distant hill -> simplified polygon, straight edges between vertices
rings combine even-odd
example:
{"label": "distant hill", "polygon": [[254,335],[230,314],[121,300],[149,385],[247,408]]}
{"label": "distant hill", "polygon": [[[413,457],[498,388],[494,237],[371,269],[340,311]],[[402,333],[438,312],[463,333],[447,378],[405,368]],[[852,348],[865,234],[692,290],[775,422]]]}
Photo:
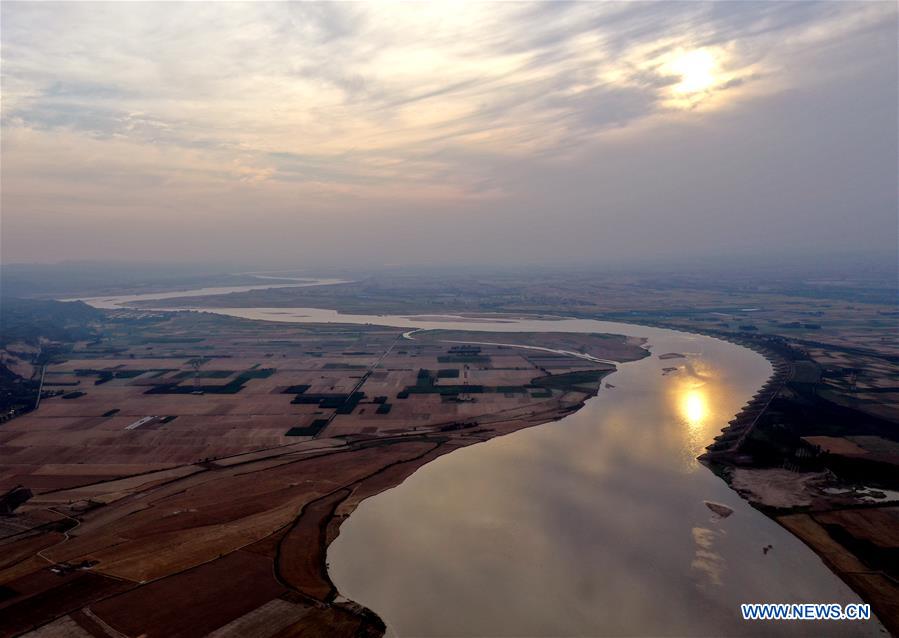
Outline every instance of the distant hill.
{"label": "distant hill", "polygon": [[34,345],[38,343],[41,337],[58,341],[73,341],[92,337],[94,333],[89,324],[104,318],[104,313],[80,301],[66,302],[8,297],[1,297],[0,302],[0,346],[5,348],[8,343],[23,342]]}
{"label": "distant hill", "polygon": [[236,266],[216,265],[168,264],[115,262],[64,262],[55,264],[1,264],[0,269],[0,288],[5,296],[25,298],[51,298],[146,292],[183,286],[190,288],[220,285],[239,285],[259,283],[259,279],[249,274],[229,274],[241,271]]}

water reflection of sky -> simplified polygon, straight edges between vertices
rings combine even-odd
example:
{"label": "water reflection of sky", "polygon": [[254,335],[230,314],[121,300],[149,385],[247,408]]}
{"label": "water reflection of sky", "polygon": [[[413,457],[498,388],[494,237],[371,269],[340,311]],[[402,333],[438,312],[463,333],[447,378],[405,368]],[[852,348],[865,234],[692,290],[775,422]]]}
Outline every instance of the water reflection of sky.
{"label": "water reflection of sky", "polygon": [[[655,344],[654,352],[702,350],[684,359],[662,361],[655,357],[622,366],[609,381],[615,386],[566,419],[504,437],[437,459],[397,488],[367,501],[347,520],[329,554],[331,575],[342,593],[377,610],[400,636],[720,635],[876,635],[875,625],[801,623],[751,626],[736,618],[741,601],[857,601],[857,597],[831,573],[811,551],[777,525],[748,506],[719,479],[695,462],[695,457],[765,380],[771,368],[759,356],[725,342],[676,336]],[[704,506],[707,499],[733,507],[735,513],[724,520]],[[663,374],[663,368],[676,366],[679,370]],[[763,555],[763,545],[776,547]]]}

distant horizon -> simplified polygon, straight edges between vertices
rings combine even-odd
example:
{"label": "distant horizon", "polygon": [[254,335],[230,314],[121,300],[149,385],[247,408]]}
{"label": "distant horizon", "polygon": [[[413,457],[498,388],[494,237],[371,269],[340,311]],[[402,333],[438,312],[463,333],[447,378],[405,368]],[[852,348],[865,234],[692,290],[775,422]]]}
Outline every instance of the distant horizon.
{"label": "distant horizon", "polygon": [[182,276],[262,274],[266,273],[339,272],[382,274],[391,272],[466,273],[537,272],[565,271],[578,272],[607,271],[611,273],[652,273],[665,272],[673,275],[706,272],[711,275],[740,273],[761,276],[775,269],[791,275],[806,273],[858,275],[858,271],[879,271],[899,280],[899,259],[896,252],[848,252],[841,253],[758,255],[718,255],[651,257],[629,260],[589,261],[583,260],[532,262],[512,262],[492,263],[471,261],[463,263],[426,262],[347,264],[321,262],[307,263],[280,261],[203,260],[101,259],[75,259],[52,262],[0,262],[0,271],[51,271],[63,269],[104,269],[114,266],[138,272],[145,268],[149,277],[163,273]]}

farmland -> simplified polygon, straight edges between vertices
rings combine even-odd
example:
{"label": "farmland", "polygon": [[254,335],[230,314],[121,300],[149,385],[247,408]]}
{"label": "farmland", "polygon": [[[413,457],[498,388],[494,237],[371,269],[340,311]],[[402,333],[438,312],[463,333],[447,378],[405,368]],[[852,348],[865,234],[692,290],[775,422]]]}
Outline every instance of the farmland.
{"label": "farmland", "polygon": [[[790,370],[783,386],[776,389],[732,461],[742,466],[733,474],[727,461],[718,456],[716,471],[750,501],[807,543],[849,584],[871,602],[892,629],[897,625],[895,538],[880,534],[867,510],[879,510],[878,515],[895,520],[897,446],[896,423],[899,418],[899,370],[895,272],[828,273],[798,270],[748,274],[736,269],[729,273],[630,273],[568,272],[535,276],[511,271],[502,276],[378,277],[341,286],[260,291],[238,295],[175,300],[171,306],[328,307],[350,312],[465,313],[468,317],[556,315],[637,323],[717,336],[788,353],[782,364]],[[785,482],[800,490],[793,499],[780,499],[769,483],[770,470],[788,468]],[[554,348],[583,353],[591,351],[574,336],[555,339]],[[440,339],[483,339],[443,330]],[[542,335],[519,341],[534,346],[548,346]],[[741,433],[727,431],[717,437],[725,442],[737,440]],[[832,560],[837,548],[853,561]],[[502,342],[509,336],[493,332],[488,340]],[[804,512],[809,506],[824,514],[815,517]],[[870,487],[881,497],[869,498]]]}
{"label": "farmland", "polygon": [[[325,569],[325,550],[344,520],[363,499],[396,485],[430,459],[492,437],[562,417],[598,391],[601,379],[615,366],[574,357],[505,346],[462,346],[442,340],[438,331],[420,340],[405,340],[399,330],[374,326],[305,325],[252,322],[204,314],[120,311],[98,324],[98,338],[76,342],[45,366],[45,397],[38,408],[5,423],[0,431],[0,491],[27,499],[0,521],[0,633],[46,635],[236,636],[241,635],[379,635],[384,627],[374,614],[339,599]],[[646,355],[639,343],[599,334],[581,344],[598,357],[632,360]]]}

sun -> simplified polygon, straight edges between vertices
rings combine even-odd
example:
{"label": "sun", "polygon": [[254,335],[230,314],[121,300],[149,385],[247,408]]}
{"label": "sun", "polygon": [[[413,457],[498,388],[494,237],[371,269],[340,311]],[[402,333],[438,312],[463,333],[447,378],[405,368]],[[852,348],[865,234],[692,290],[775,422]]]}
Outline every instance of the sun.
{"label": "sun", "polygon": [[688,95],[700,93],[707,91],[716,85],[719,80],[718,76],[720,63],[715,54],[710,49],[695,49],[687,51],[682,50],[676,53],[669,62],[665,65],[664,70],[671,75],[680,76],[680,81],[673,87],[676,92],[683,95]]}

